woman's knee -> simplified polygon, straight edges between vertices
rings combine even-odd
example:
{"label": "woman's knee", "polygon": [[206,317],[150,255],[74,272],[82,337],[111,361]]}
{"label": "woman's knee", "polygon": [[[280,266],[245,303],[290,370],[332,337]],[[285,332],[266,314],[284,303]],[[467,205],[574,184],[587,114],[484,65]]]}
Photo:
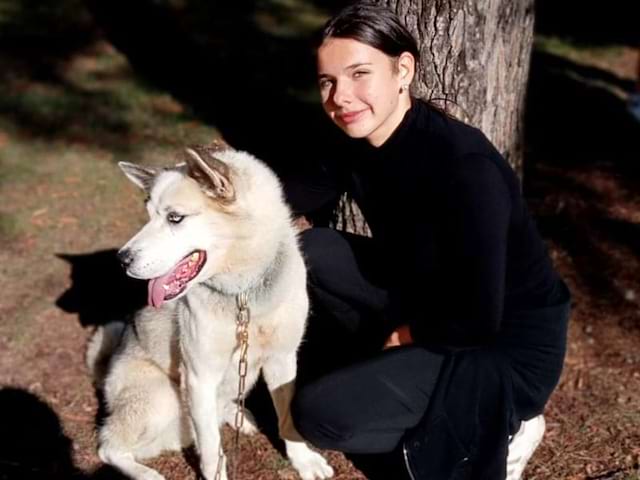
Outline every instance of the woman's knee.
{"label": "woman's knee", "polygon": [[329,228],[312,228],[303,232],[301,236],[301,246],[309,274],[310,282],[313,286],[329,291],[338,296],[348,298],[354,295],[358,295],[363,290],[368,293],[370,289],[375,289],[363,275],[350,242],[341,233]]}
{"label": "woman's knee", "polygon": [[307,229],[299,235],[300,245],[308,267],[312,271],[322,267],[332,258],[336,251],[351,250],[348,242],[336,231],[330,228],[320,227]]}
{"label": "woman's knee", "polygon": [[323,397],[317,394],[312,387],[303,387],[293,398],[291,406],[291,412],[295,427],[303,438],[318,448],[340,450],[345,451],[349,450],[349,442],[353,437],[353,429],[339,415],[335,414],[337,408],[331,408]]}

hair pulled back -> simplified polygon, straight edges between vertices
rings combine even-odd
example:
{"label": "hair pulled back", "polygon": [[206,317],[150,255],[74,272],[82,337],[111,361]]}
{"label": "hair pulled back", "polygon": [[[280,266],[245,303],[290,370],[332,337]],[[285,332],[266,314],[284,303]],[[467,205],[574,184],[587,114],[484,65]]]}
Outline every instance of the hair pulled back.
{"label": "hair pulled back", "polygon": [[321,46],[323,42],[331,38],[352,39],[379,50],[391,57],[397,58],[404,52],[411,52],[417,64],[419,57],[419,51],[415,39],[402,23],[396,14],[384,6],[362,3],[356,3],[346,7],[328,21],[320,33],[317,43],[317,47]]}

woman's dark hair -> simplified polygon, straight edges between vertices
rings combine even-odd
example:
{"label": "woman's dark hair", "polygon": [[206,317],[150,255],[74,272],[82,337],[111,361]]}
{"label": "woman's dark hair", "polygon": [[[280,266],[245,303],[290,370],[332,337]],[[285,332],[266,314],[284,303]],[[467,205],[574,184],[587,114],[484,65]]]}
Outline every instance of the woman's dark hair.
{"label": "woman's dark hair", "polygon": [[404,51],[413,54],[416,64],[419,60],[419,53],[416,41],[394,12],[385,7],[373,4],[356,3],[346,7],[328,21],[320,33],[316,47],[319,48],[324,41],[330,38],[339,38],[352,39],[377,49],[392,57],[399,57]]}
{"label": "woman's dark hair", "polygon": [[[393,58],[397,58],[404,52],[412,53],[417,68],[420,59],[418,46],[415,39],[395,13],[386,7],[370,3],[353,3],[340,11],[327,22],[316,39],[316,51],[326,39],[335,38],[353,39],[383,52]],[[461,108],[457,102],[449,99],[445,94],[444,98],[438,99],[432,98],[423,100],[433,109],[452,118],[456,118],[447,109],[449,102]],[[445,101],[445,108],[440,106],[434,101]]]}

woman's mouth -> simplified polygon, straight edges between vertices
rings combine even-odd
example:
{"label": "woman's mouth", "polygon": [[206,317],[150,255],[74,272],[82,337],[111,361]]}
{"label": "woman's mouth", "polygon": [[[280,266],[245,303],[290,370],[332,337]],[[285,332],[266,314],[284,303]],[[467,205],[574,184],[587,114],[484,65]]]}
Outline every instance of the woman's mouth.
{"label": "woman's mouth", "polygon": [[341,113],[337,115],[338,120],[343,124],[347,125],[355,122],[359,120],[366,110],[367,109],[362,110],[353,112],[349,112]]}

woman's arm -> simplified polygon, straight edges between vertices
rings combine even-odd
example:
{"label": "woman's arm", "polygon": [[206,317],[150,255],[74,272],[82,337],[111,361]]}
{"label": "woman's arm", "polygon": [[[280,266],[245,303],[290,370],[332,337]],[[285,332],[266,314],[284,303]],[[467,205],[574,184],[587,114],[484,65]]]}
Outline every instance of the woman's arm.
{"label": "woman's arm", "polygon": [[313,227],[313,222],[304,215],[298,215],[300,216],[296,216],[293,220],[293,224],[296,229],[298,233],[302,233],[304,231]]}
{"label": "woman's arm", "polygon": [[311,163],[296,173],[287,175],[283,180],[283,187],[287,201],[291,207],[295,216],[310,214],[324,208],[331,208],[336,205],[341,195],[346,189],[346,184],[343,173],[335,166],[328,163],[326,164]]}
{"label": "woman's arm", "polygon": [[499,329],[502,318],[505,292],[508,234],[512,204],[510,193],[503,173],[493,159],[475,155],[458,158],[452,166],[450,181],[445,185],[437,234],[435,255],[441,277],[434,284],[434,291],[425,292],[424,316],[422,321],[411,323],[412,337],[429,343],[433,341],[447,345],[470,346],[485,343],[493,338]]}

